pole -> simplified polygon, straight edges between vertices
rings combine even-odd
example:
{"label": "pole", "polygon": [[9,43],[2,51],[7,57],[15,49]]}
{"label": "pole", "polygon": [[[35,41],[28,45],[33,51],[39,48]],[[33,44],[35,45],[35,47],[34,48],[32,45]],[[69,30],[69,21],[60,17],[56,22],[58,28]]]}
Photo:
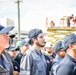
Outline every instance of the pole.
{"label": "pole", "polygon": [[18,14],[18,40],[20,40],[20,2],[22,1],[18,0],[17,0],[16,4],[17,2]]}

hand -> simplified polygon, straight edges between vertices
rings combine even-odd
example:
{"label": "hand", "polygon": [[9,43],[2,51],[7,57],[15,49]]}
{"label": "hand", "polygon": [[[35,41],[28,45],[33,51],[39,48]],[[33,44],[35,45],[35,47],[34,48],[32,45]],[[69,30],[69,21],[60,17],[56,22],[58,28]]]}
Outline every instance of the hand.
{"label": "hand", "polygon": [[19,72],[17,71],[12,72],[15,74],[13,75],[19,75]]}

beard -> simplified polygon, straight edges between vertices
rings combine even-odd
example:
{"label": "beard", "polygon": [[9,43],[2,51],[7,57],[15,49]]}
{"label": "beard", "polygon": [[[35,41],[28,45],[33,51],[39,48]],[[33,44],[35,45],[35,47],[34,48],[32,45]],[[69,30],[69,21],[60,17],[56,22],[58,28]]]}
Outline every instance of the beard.
{"label": "beard", "polygon": [[48,51],[48,53],[52,53],[52,51]]}
{"label": "beard", "polygon": [[37,42],[36,44],[41,47],[44,47],[46,45],[42,45]]}

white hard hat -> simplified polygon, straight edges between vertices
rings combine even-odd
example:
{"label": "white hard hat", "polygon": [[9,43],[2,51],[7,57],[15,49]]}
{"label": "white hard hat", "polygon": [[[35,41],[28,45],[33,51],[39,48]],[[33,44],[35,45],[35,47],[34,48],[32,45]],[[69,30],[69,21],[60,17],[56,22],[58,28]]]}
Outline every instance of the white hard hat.
{"label": "white hard hat", "polygon": [[52,47],[52,43],[50,42],[46,42],[45,48],[46,47]]}

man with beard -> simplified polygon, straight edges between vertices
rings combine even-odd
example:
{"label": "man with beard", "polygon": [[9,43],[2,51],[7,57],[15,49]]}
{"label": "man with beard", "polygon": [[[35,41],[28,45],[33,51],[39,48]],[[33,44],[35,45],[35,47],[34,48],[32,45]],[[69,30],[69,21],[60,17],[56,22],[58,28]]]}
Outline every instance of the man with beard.
{"label": "man with beard", "polygon": [[42,30],[38,29],[33,29],[29,31],[28,36],[29,40],[29,44],[31,44],[31,47],[28,51],[23,57],[21,61],[20,68],[21,68],[20,73],[22,75],[22,74],[27,75],[46,75],[46,65],[47,67],[46,63],[45,58],[41,51],[41,48],[45,46],[45,41],[44,36]]}
{"label": "man with beard", "polygon": [[55,58],[56,54],[54,52],[53,46],[51,42],[46,42],[45,49],[45,55],[47,55],[50,59],[50,61],[54,61],[52,60]]}

